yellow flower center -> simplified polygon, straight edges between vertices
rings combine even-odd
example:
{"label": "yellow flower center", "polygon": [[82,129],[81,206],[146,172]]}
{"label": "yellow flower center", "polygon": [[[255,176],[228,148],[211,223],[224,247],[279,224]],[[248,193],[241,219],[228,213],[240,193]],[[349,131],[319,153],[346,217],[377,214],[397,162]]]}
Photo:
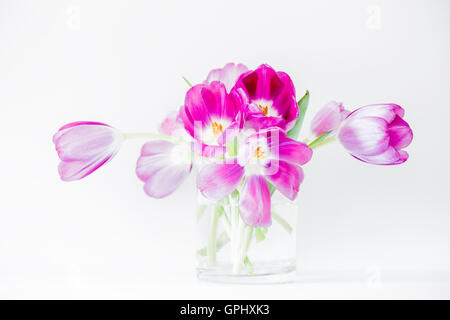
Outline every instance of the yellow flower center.
{"label": "yellow flower center", "polygon": [[212,126],[212,130],[214,135],[217,136],[223,133],[223,128],[222,124],[218,124],[217,122],[213,122],[211,126]]}
{"label": "yellow flower center", "polygon": [[255,157],[259,159],[264,159],[266,156],[266,154],[262,147],[260,147],[258,146],[255,151]]}
{"label": "yellow flower center", "polygon": [[258,106],[262,112],[264,116],[267,116],[268,110],[268,106],[266,105],[267,106],[263,106],[259,104],[258,105]]}

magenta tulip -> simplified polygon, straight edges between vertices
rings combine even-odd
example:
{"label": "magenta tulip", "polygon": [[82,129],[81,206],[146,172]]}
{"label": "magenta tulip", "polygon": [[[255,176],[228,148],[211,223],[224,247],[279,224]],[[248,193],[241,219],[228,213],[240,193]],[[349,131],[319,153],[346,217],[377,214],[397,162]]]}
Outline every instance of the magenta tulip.
{"label": "magenta tulip", "polygon": [[187,93],[185,99],[185,105],[181,107],[179,115],[184,125],[185,130],[199,143],[201,154],[206,157],[219,156],[224,153],[227,138],[235,136],[240,128],[239,118],[240,110],[231,99],[224,85],[220,82],[214,81],[210,84],[201,84],[193,86]]}
{"label": "magenta tulip", "polygon": [[82,179],[96,170],[109,161],[118,151],[123,140],[123,136],[118,130],[103,123],[95,122],[74,122],[61,127],[57,133],[53,136],[53,141],[55,145],[58,155],[61,160],[58,169],[61,179],[65,181],[70,181]]}
{"label": "magenta tulip", "polygon": [[413,134],[407,122],[403,121],[404,109],[395,104],[381,104],[379,105],[371,105],[360,108],[354,111],[344,120],[338,134],[338,138],[344,147],[351,155],[360,160],[368,163],[382,165],[394,165],[404,163],[408,158],[408,153],[402,149],[408,146],[412,142]]}
{"label": "magenta tulip", "polygon": [[285,196],[291,200],[295,199],[299,191],[299,187],[303,179],[303,171],[301,167],[311,159],[312,151],[306,144],[287,138],[285,132],[277,128],[272,128],[254,134],[248,137],[239,153],[239,158],[229,160],[225,163],[221,164],[216,163],[208,164],[201,169],[197,177],[197,186],[200,192],[207,198],[217,200],[224,198],[237,188],[244,177],[240,198],[241,217],[247,225],[265,227],[271,224],[270,213],[271,196],[269,190],[268,181]]}
{"label": "magenta tulip", "polygon": [[279,127],[285,130],[291,129],[299,115],[298,106],[296,100],[294,86],[289,76],[283,72],[277,72],[268,65],[262,65],[255,70],[242,74],[231,91],[231,95],[236,104],[240,105],[245,114],[246,126],[258,130],[271,127]]}

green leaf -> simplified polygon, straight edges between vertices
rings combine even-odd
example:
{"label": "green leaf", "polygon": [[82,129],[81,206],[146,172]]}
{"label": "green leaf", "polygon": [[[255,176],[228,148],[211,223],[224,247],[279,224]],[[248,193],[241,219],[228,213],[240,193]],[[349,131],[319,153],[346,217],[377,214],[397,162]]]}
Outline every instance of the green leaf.
{"label": "green leaf", "polygon": [[269,189],[271,197],[276,190],[276,188],[266,179]]}
{"label": "green leaf", "polygon": [[328,131],[317,138],[307,145],[311,148],[315,148],[314,147],[318,146],[325,141],[332,131]]}
{"label": "green leaf", "polygon": [[294,126],[291,130],[288,131],[287,136],[292,139],[296,140],[298,138],[304,119],[308,107],[309,99],[309,91],[306,91],[305,95],[298,101],[299,115]]}

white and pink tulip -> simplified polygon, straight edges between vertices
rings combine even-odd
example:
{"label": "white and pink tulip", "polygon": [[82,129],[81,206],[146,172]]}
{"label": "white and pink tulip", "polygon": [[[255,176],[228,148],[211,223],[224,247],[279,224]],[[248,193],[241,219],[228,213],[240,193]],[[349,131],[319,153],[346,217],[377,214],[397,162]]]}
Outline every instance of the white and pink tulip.
{"label": "white and pink tulip", "polygon": [[299,191],[299,187],[304,178],[301,166],[307,163],[312,158],[312,151],[306,144],[287,138],[285,132],[276,128],[272,128],[250,135],[241,148],[239,158],[228,160],[221,164],[214,163],[206,165],[197,175],[197,186],[200,192],[207,198],[214,200],[224,199],[242,184],[240,199],[241,217],[248,225],[265,227],[271,224],[270,213],[271,196],[267,180],[290,200],[295,200]]}
{"label": "white and pink tulip", "polygon": [[344,108],[342,103],[331,101],[325,105],[318,111],[314,117],[311,122],[311,130],[314,136],[318,137],[330,131],[330,134],[334,134],[339,127],[342,122],[345,118],[350,112]]}
{"label": "white and pink tulip", "polygon": [[407,152],[403,150],[411,143],[413,136],[412,130],[407,122],[403,120],[404,114],[404,109],[396,104],[381,104],[362,107],[349,114],[342,124],[338,134],[338,139],[344,147],[351,155],[360,160],[371,164],[384,165],[393,165],[400,164],[406,161],[409,156]]}
{"label": "white and pink tulip", "polygon": [[103,123],[97,122],[80,121],[67,124],[60,128],[53,138],[56,150],[61,161],[58,167],[59,174],[63,181],[71,181],[81,179],[89,175],[112,159],[119,150],[124,137],[118,130]]}

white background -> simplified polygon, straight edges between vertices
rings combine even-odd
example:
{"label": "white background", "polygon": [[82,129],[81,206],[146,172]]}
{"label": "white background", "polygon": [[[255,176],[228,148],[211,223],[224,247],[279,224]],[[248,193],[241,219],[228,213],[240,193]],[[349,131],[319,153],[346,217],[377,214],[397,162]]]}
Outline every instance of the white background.
{"label": "white background", "polygon": [[[418,298],[450,298],[450,224],[448,123],[450,116],[450,1],[260,1],[16,1],[0,0],[0,135],[1,139],[0,202],[0,298]],[[241,62],[253,69],[263,62],[290,73],[300,98],[308,88],[311,94],[308,121],[319,107],[330,100],[343,101],[348,109],[379,102],[396,102],[404,107],[415,136],[409,149],[410,159],[404,165],[389,167],[367,165],[352,158],[337,144],[319,149],[305,169],[306,179],[301,188],[298,233],[298,281],[293,284],[272,286],[242,286],[201,283],[195,277],[194,241],[195,191],[193,177],[168,199],[156,200],[147,197],[133,171],[142,141],[127,141],[113,161],[82,181],[62,183],[56,171],[58,160],[50,137],[65,123],[80,120],[103,121],[125,131],[153,131],[166,112],[182,105],[187,87],[181,77],[185,76],[192,82],[202,82],[210,70],[231,61]]]}

